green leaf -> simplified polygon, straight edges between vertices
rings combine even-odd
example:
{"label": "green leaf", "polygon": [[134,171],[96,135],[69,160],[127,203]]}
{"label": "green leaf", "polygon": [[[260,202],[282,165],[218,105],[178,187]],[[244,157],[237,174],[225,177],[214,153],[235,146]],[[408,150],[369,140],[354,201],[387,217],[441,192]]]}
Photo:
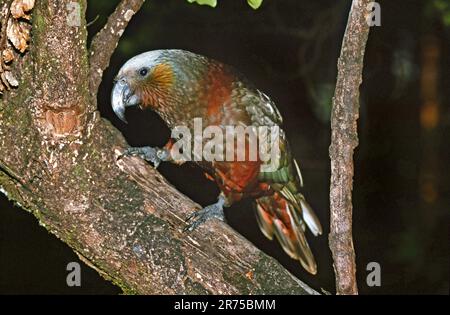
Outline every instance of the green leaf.
{"label": "green leaf", "polygon": [[216,7],[217,3],[217,0],[186,0],[190,3],[194,3],[195,2],[200,5],[208,5],[212,7]]}
{"label": "green leaf", "polygon": [[264,0],[247,0],[248,4],[254,9],[256,10],[257,9],[260,7],[263,1]]}

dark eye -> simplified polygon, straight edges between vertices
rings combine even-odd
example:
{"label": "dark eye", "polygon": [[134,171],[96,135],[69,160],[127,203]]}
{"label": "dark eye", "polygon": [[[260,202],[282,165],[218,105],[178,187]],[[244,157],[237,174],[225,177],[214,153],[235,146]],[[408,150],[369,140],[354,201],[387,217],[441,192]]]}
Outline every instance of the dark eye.
{"label": "dark eye", "polygon": [[141,68],[139,71],[140,76],[145,77],[147,75],[148,71],[148,69],[146,68]]}

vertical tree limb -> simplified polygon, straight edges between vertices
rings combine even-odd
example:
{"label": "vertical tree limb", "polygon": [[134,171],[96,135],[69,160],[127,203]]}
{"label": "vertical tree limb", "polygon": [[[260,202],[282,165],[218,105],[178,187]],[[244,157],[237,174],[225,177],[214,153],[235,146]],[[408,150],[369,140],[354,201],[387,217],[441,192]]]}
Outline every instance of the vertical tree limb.
{"label": "vertical tree limb", "polygon": [[352,236],[352,194],[354,167],[353,162],[353,153],[358,144],[357,121],[359,114],[359,87],[362,81],[363,59],[370,26],[367,21],[369,0],[353,0],[341,49],[341,54],[338,61],[338,74],[331,119],[331,144],[329,150],[331,162],[330,205],[330,229],[329,242],[333,257],[336,280],[336,288],[337,294],[357,294],[355,255]]}
{"label": "vertical tree limb", "polygon": [[110,59],[117,46],[119,40],[132,17],[141,7],[146,0],[122,0],[116,8],[114,12],[110,15],[105,25],[95,36],[92,41],[90,48],[90,56],[89,60],[90,64],[89,87],[91,95],[95,97],[102,78],[103,72],[109,65]]}
{"label": "vertical tree limb", "polygon": [[48,0],[49,1],[36,1],[34,12],[36,18],[33,24],[33,37],[30,52],[34,61],[32,69],[33,79],[28,81],[31,86],[29,90],[33,108],[33,117],[40,132],[46,138],[56,138],[79,137],[83,131],[86,119],[86,110],[89,103],[89,96],[85,91],[89,88],[85,79],[88,73],[88,62],[86,49],[87,33],[84,18],[87,4],[85,0],[80,0],[76,3],[77,7],[74,10],[74,24],[69,23],[70,15],[70,1],[57,2]]}

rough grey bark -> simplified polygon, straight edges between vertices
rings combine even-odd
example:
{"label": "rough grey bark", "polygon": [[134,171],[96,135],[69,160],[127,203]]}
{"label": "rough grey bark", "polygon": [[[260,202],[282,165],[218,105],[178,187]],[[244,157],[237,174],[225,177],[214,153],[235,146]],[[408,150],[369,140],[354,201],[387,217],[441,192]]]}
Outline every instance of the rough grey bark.
{"label": "rough grey bark", "polygon": [[117,46],[119,40],[132,17],[141,7],[146,0],[122,0],[114,11],[110,16],[104,27],[97,33],[93,39],[89,50],[90,52],[90,72],[89,81],[91,94],[95,99],[98,88],[101,82],[103,71],[109,66],[109,62],[112,55]]}
{"label": "rough grey bark", "polygon": [[[158,294],[315,294],[316,292],[294,277],[277,262],[260,251],[224,223],[211,221],[192,233],[183,233],[186,215],[199,206],[175,189],[151,166],[138,158],[125,158],[117,161],[117,156],[127,144],[120,133],[94,109],[89,82],[98,83],[98,78],[93,80],[86,44],[85,0],[77,1],[81,6],[81,26],[68,26],[66,5],[72,0],[39,0],[33,11],[33,36],[30,49],[21,60],[16,62],[13,70],[20,79],[19,87],[4,94],[0,100],[0,189],[13,201],[36,216],[40,224],[70,246],[80,257],[104,276],[122,288],[125,293]],[[108,65],[103,62],[95,64],[103,69]],[[103,59],[90,55],[91,61]]]}
{"label": "rough grey bark", "polygon": [[359,87],[362,82],[363,63],[365,48],[370,28],[366,18],[369,13],[367,7],[370,2],[369,0],[353,0],[342,45],[341,52],[338,62],[338,72],[337,83],[333,100],[333,105],[331,121],[331,128],[332,132],[329,153],[331,160],[330,200],[330,231],[329,240],[334,262],[337,294],[357,294],[355,255],[352,236],[352,193],[354,169],[353,164],[353,153],[358,144],[357,121],[359,114]]}

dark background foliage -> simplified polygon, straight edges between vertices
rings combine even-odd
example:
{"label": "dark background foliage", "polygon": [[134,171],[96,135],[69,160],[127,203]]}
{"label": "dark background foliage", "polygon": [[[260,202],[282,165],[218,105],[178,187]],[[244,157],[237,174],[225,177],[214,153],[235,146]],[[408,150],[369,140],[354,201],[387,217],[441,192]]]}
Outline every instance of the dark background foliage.
{"label": "dark background foliage", "polygon": [[[360,144],[355,153],[354,206],[354,235],[360,293],[364,294],[427,293],[448,294],[448,234],[449,188],[448,169],[450,148],[444,144],[449,135],[450,114],[449,107],[450,31],[442,7],[430,1],[410,0],[406,6],[403,2],[381,1],[382,26],[372,28],[366,52],[364,78],[361,91]],[[318,276],[311,276],[285,254],[277,243],[266,240],[257,228],[251,201],[244,201],[226,210],[226,217],[230,225],[264,251],[278,260],[291,272],[315,288],[334,292],[334,279],[331,257],[327,241],[329,217],[329,167],[328,148],[330,141],[329,115],[336,74],[336,65],[350,1],[329,1],[265,0],[261,8],[254,12],[244,0],[220,1],[216,9],[190,4],[182,0],[148,0],[130,23],[106,72],[98,97],[100,113],[122,131],[132,146],[163,145],[169,136],[169,131],[156,114],[132,109],[127,112],[129,124],[124,126],[113,114],[109,102],[113,76],[124,62],[134,55],[148,50],[166,48],[181,48],[205,55],[236,67],[274,100],[285,118],[284,126],[301,167],[306,184],[304,193],[317,212],[325,228],[324,236],[318,238],[308,237],[319,264]],[[0,293],[117,293],[121,291],[101,278],[96,272],[82,264],[82,288],[66,287],[66,263],[79,260],[69,248],[36,224],[36,220],[29,214],[15,207],[1,195],[0,204]],[[187,165],[180,167],[163,163],[159,169],[178,189],[204,206],[214,201],[218,192],[214,184],[205,179],[201,170]],[[89,22],[98,17],[89,28],[90,35],[99,30],[118,1],[90,1],[87,14]],[[372,261],[380,263],[382,270],[382,287],[372,288],[366,285],[366,264]],[[438,52],[436,83],[424,79],[430,68],[425,66],[426,51]],[[439,93],[431,110],[424,90],[435,87]]]}

